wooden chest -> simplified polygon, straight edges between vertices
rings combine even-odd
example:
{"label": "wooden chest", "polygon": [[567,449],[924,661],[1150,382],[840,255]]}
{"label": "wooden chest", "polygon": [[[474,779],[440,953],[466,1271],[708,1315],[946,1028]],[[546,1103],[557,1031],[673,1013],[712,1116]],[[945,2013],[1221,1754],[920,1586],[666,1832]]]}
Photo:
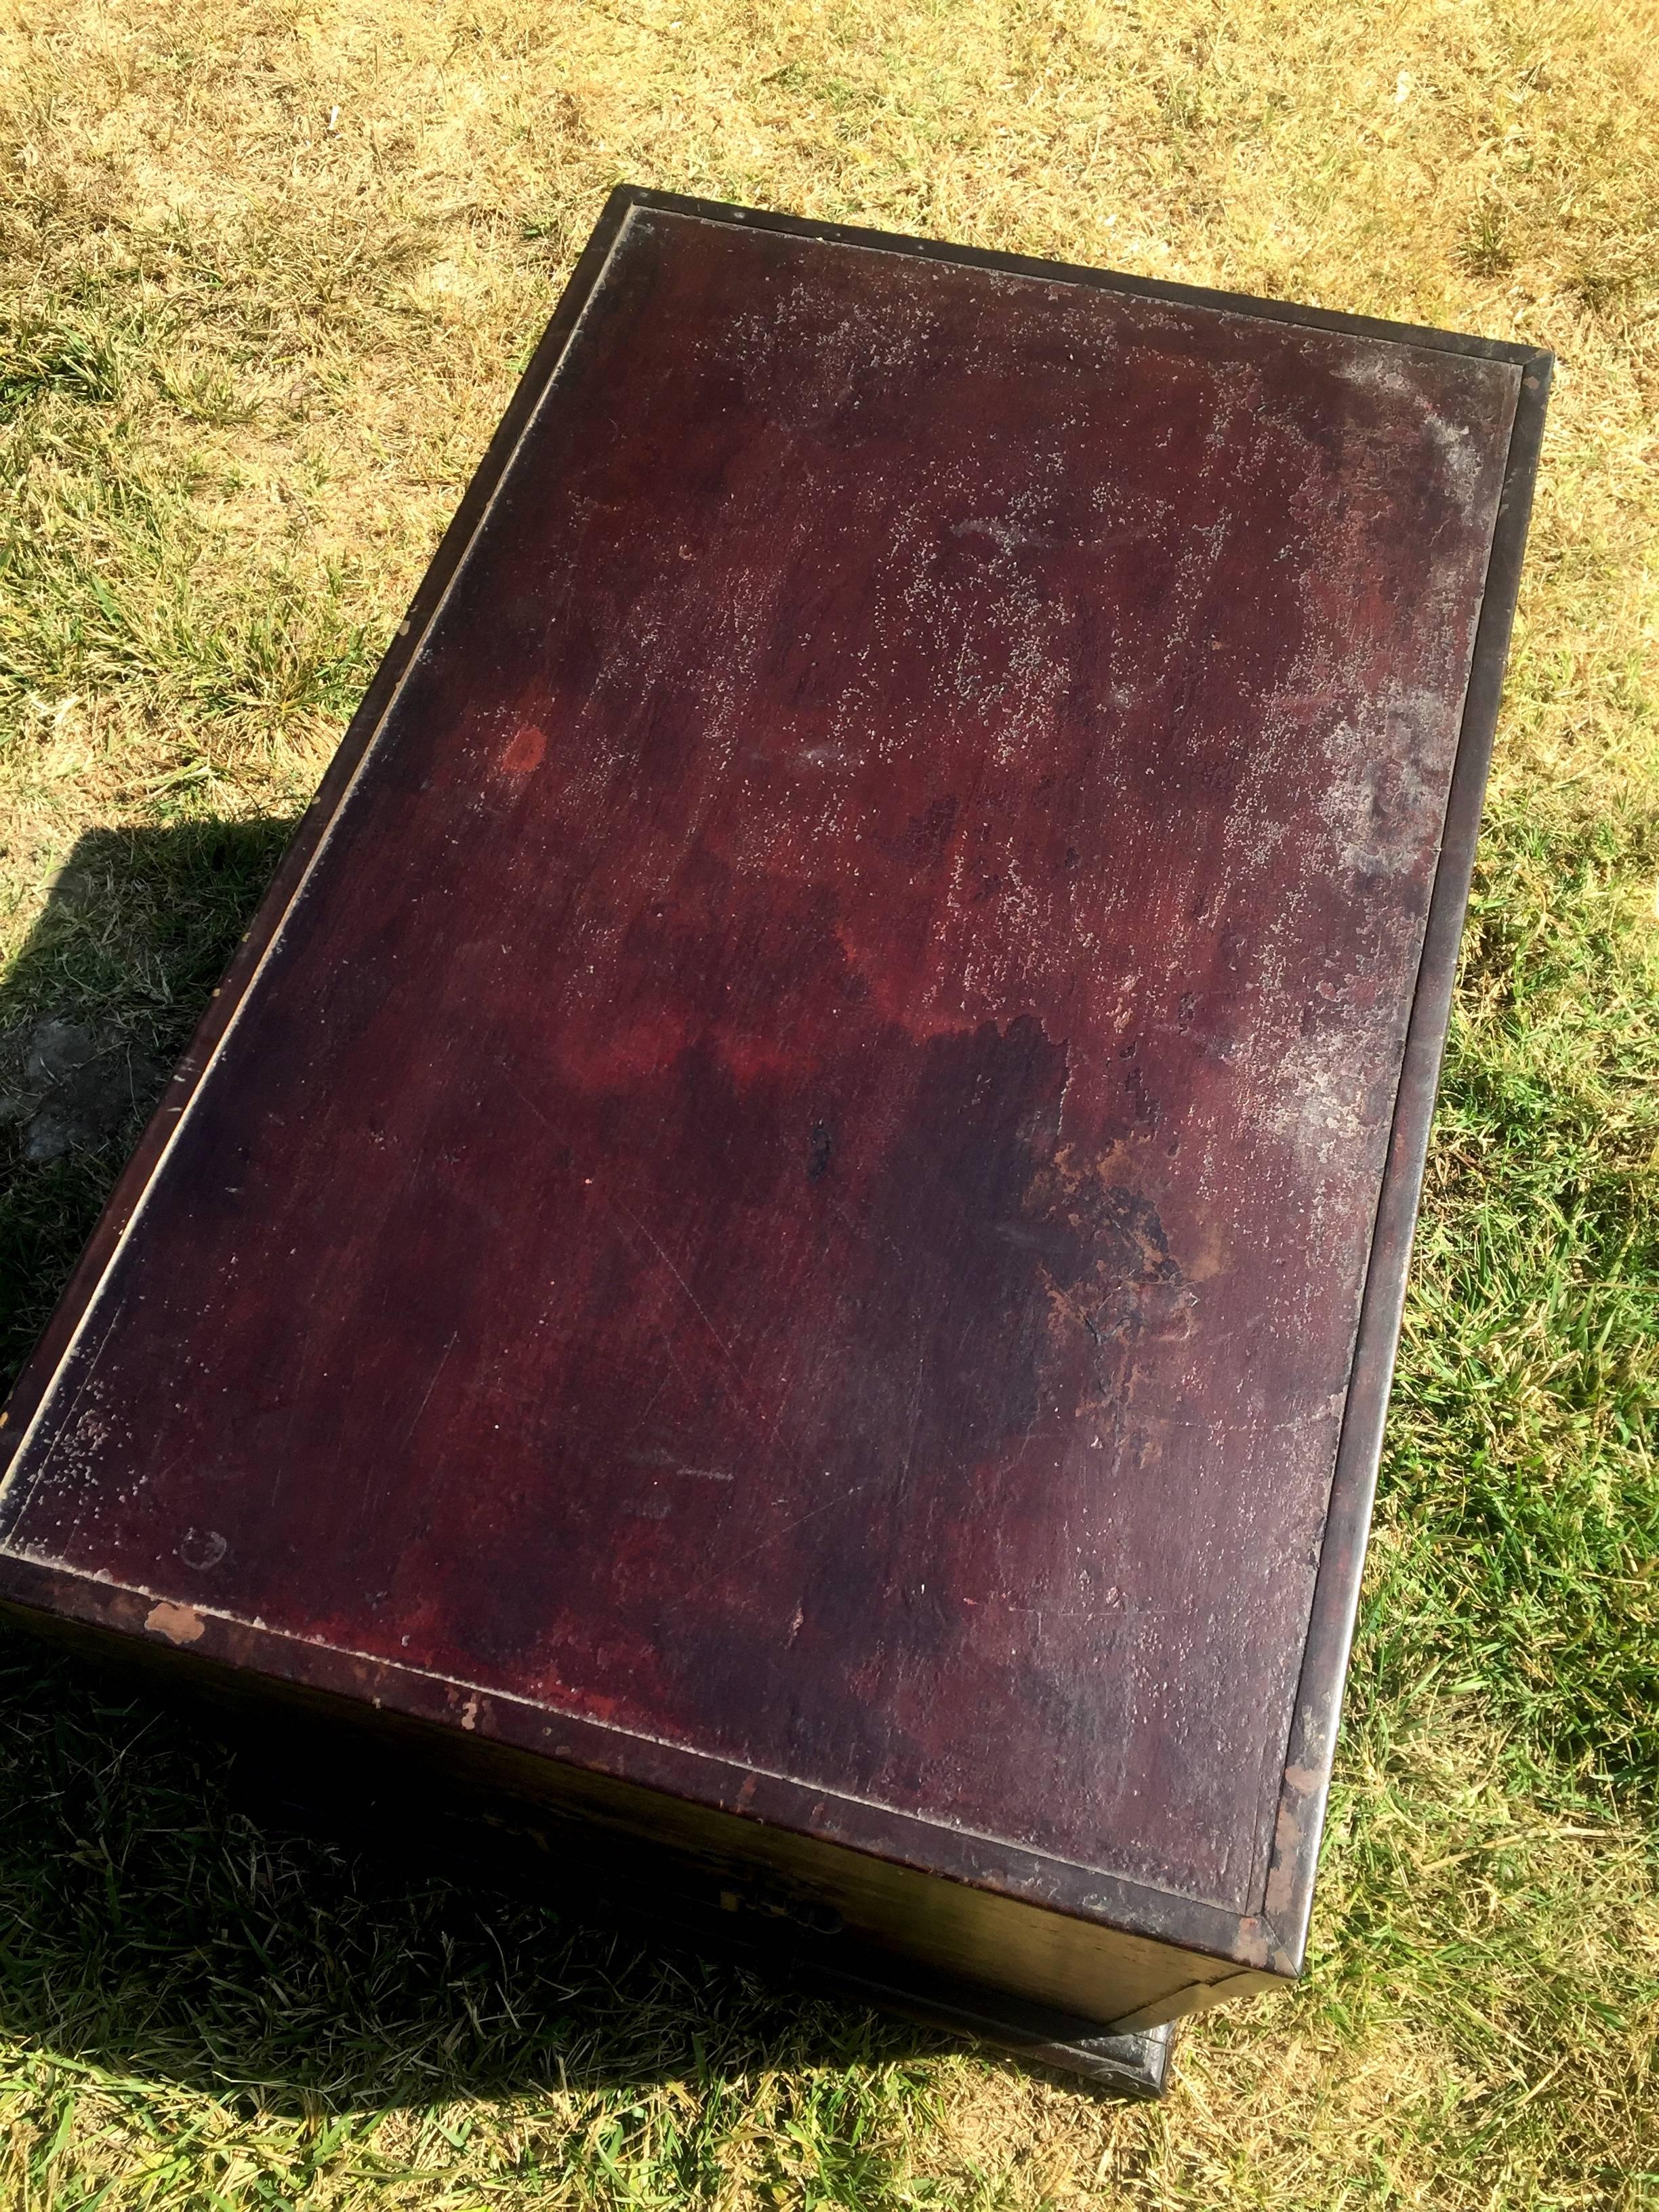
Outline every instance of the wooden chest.
{"label": "wooden chest", "polygon": [[424,1819],[509,1803],[538,1834],[582,1836],[696,1909],[780,1929],[827,1971],[1076,2061],[1110,2074],[1124,2037],[1298,1972],[1417,1194],[1550,367],[1528,349],[623,190],[616,193],[370,695],[9,1410],[0,1597],[23,1617],[157,1660],[248,1712],[348,1724],[419,1783]]}

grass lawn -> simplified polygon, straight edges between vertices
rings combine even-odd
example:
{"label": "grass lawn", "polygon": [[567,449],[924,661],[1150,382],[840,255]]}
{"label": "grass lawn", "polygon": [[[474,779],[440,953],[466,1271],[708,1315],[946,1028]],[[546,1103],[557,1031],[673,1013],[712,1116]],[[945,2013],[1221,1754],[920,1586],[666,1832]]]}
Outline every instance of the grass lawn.
{"label": "grass lawn", "polygon": [[0,2212],[209,2212],[275,2206],[935,2207],[1659,2207],[1659,12],[1652,0],[850,0],[843,6],[696,0],[11,0],[0,29],[0,1347],[9,1372],[27,1349],[449,515],[607,186],[620,179],[1549,343],[1561,362],[1434,1149],[1306,1984],[1188,2029],[1164,2106],[1124,2108],[832,2008],[788,2004],[745,1979],[568,1915],[461,1894],[261,1831],[183,1729],[0,1640]]}

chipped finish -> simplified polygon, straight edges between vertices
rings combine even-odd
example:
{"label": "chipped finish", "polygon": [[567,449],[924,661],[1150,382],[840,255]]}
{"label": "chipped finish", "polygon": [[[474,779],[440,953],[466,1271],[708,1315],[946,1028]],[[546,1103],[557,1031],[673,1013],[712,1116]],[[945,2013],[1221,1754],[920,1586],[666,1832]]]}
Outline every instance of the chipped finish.
{"label": "chipped finish", "polygon": [[174,1646],[187,1646],[199,1642],[205,1632],[205,1624],[198,1613],[191,1606],[163,1601],[155,1603],[146,1614],[143,1626],[147,1631],[162,1636]]}
{"label": "chipped finish", "polygon": [[1277,1973],[1289,1970],[1277,1909],[1302,1910],[1324,1782],[1284,1783],[1360,1312],[1525,356],[1043,269],[633,198],[618,205],[471,503],[472,557],[427,595],[313,821],[312,872],[290,867],[147,1150],[63,1329],[83,1322],[0,1492],[0,1595],[67,1575],[212,1610],[298,1652],[354,1654],[365,1699],[414,1677],[444,1686],[432,1719],[483,1742],[549,1715],[553,1756],[870,1851],[905,1829],[911,1863]]}

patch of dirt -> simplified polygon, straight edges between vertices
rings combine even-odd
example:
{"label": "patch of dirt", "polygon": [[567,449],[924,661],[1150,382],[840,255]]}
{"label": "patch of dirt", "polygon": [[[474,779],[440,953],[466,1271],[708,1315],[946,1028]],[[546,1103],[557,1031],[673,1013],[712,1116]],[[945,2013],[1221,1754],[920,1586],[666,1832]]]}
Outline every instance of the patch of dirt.
{"label": "patch of dirt", "polygon": [[47,1164],[74,1150],[100,1146],[152,1107],[168,1072],[165,1063],[134,1043],[117,1025],[107,1022],[94,1026],[58,1015],[51,1015],[0,1034],[0,1124],[19,1129],[21,1158],[30,1166]]}

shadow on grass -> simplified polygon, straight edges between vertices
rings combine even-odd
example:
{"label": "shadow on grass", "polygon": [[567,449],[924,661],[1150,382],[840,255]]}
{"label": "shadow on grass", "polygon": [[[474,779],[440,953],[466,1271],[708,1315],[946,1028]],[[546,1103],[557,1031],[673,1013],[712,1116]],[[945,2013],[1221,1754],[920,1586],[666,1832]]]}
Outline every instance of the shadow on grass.
{"label": "shadow on grass", "polygon": [[294,821],[261,817],[238,821],[193,820],[157,828],[91,830],[78,839],[25,946],[0,985],[0,1380],[8,1389],[40,1332],[104,1202],[293,834]]}
{"label": "shadow on grass", "polygon": [[166,2079],[241,2110],[305,2118],[555,2092],[641,2088],[668,2078],[712,2089],[775,2070],[883,2063],[946,2047],[924,2030],[773,1989],[739,1965],[677,1947],[595,1910],[578,1889],[545,1906],[264,1826],[238,1807],[222,1752],[182,1718],[10,1631],[0,1631],[0,2022],[10,2036],[118,2078]]}
{"label": "shadow on grass", "polygon": [[[269,1828],[238,1805],[222,1750],[118,1678],[89,1674],[17,1631],[0,1628],[0,2025],[11,2037],[110,2076],[170,2081],[247,2110],[302,2117],[558,2090],[603,2092],[677,2078],[712,2088],[775,2069],[873,2064],[945,2047],[927,2032],[825,2002],[776,1993],[740,1966],[670,1948],[597,1911],[578,1887],[542,1906]],[[25,949],[0,988],[0,1355],[8,1383],[27,1354],[287,843],[292,823],[257,820],[89,832],[78,842]]]}

